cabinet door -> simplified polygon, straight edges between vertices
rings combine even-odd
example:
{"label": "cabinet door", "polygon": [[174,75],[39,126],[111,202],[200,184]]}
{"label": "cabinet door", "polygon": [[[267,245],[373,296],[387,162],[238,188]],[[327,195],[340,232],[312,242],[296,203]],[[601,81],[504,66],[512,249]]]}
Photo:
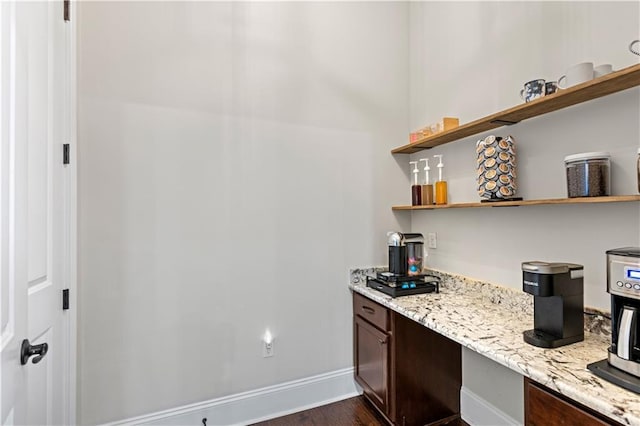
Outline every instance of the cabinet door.
{"label": "cabinet door", "polygon": [[390,390],[389,369],[389,336],[356,314],[354,321],[354,357],[355,379],[363,388],[366,396],[385,414],[389,413]]}
{"label": "cabinet door", "polygon": [[588,409],[579,407],[577,403],[556,395],[539,385],[525,378],[525,425],[530,426],[562,425],[567,426],[591,426],[620,425],[610,419],[606,419],[599,414],[592,412]]}
{"label": "cabinet door", "polygon": [[395,408],[395,418],[398,425],[407,426],[430,424],[455,424],[460,412],[460,392],[462,380],[461,365],[461,345],[396,312],[392,312],[392,318],[394,373],[394,387],[396,395]]}

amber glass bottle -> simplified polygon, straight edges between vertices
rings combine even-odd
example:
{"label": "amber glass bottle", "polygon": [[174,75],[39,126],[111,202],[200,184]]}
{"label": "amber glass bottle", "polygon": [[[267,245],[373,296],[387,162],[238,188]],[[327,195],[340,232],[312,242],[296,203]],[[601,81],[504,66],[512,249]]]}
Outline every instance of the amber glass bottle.
{"label": "amber glass bottle", "polygon": [[443,169],[444,165],[442,159],[443,155],[434,155],[434,157],[439,158],[439,162],[437,166],[438,170],[438,180],[435,184],[435,201],[436,205],[443,205],[448,203],[447,188],[447,184],[443,177]]}
{"label": "amber glass bottle", "polygon": [[422,205],[431,205],[434,203],[433,198],[433,185],[429,184],[426,184],[422,186]]}
{"label": "amber glass bottle", "polygon": [[448,204],[447,189],[447,182],[445,181],[437,181],[435,184],[435,203],[438,205]]}
{"label": "amber glass bottle", "polygon": [[422,205],[422,186],[420,185],[412,185],[411,189],[412,193],[412,206],[418,206]]}

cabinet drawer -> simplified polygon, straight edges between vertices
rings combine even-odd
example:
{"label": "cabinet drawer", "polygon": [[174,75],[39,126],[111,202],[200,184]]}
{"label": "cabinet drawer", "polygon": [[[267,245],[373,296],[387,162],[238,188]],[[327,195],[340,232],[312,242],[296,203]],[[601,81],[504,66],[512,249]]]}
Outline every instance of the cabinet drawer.
{"label": "cabinet drawer", "polygon": [[599,414],[594,412],[593,413],[577,405],[578,403],[572,402],[554,394],[535,383],[525,378],[525,425],[530,426],[545,426],[549,425],[578,426],[587,426],[618,425],[612,420],[608,420]]}
{"label": "cabinet drawer", "polygon": [[353,293],[353,303],[354,315],[358,315],[383,331],[389,331],[389,313],[388,309],[357,293]]}

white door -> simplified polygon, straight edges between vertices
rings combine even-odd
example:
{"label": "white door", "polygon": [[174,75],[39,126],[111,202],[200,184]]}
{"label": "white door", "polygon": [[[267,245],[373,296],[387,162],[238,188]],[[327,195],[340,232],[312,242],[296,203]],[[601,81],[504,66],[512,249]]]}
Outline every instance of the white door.
{"label": "white door", "polygon": [[[70,167],[63,164],[63,144],[68,143],[71,135],[70,117],[69,36],[63,17],[63,1],[45,2],[0,1],[0,132],[1,138],[0,161],[0,318],[0,353],[1,357],[0,422],[4,424],[69,424],[72,420],[71,405],[70,325],[71,314],[62,307],[62,290],[69,287],[70,279]],[[28,347],[33,353],[30,357],[20,356]]]}

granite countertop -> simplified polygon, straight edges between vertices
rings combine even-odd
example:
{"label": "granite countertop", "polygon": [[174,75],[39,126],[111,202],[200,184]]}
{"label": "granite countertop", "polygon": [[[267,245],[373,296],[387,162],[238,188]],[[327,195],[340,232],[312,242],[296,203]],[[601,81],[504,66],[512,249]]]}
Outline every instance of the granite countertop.
{"label": "granite countertop", "polygon": [[585,337],[584,341],[554,349],[545,349],[532,346],[523,341],[522,332],[533,328],[533,297],[520,291],[439,271],[428,271],[443,278],[439,294],[434,293],[393,298],[366,286],[366,275],[374,276],[377,269],[352,269],[349,285],[351,289],[393,310],[510,369],[550,388],[623,424],[640,425],[640,396],[608,382],[594,375],[586,368],[587,364],[606,358],[607,349],[610,344],[610,321],[605,317],[606,313],[590,310],[585,316]]}

